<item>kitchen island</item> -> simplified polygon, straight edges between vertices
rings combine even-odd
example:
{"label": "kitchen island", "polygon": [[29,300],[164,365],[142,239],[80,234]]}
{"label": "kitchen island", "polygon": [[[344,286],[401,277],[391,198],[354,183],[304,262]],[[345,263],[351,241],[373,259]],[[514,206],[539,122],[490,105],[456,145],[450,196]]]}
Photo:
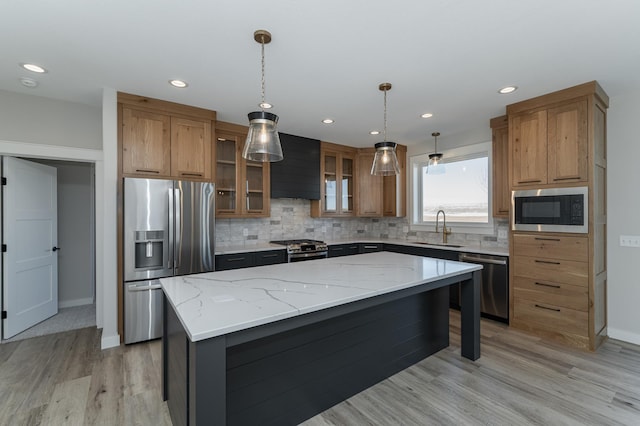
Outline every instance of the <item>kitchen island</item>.
{"label": "kitchen island", "polygon": [[161,279],[164,292],[163,389],[174,425],[275,424],[296,424],[446,347],[449,343],[448,286],[461,282],[461,348],[462,356],[474,360],[480,356],[480,265],[387,252],[376,252],[357,256],[325,259]]}

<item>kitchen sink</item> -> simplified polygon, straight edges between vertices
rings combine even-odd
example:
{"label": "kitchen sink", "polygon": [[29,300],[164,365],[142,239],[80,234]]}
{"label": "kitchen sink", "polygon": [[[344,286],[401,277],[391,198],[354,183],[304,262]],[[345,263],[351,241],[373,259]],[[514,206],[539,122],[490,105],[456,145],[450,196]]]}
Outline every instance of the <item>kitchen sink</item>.
{"label": "kitchen sink", "polygon": [[421,242],[415,242],[418,244],[430,245],[435,246],[439,246],[455,248],[460,248],[464,246],[460,245],[459,245],[447,243],[439,243]]}

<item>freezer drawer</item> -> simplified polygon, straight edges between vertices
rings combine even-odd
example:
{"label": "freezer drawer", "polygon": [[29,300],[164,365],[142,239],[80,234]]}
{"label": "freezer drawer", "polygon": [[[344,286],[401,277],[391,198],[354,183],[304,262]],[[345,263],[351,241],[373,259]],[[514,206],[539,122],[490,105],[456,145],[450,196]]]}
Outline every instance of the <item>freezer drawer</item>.
{"label": "freezer drawer", "polygon": [[163,300],[161,286],[159,280],[146,280],[148,281],[124,282],[124,340],[125,344],[132,343],[154,339],[162,337],[162,306]]}

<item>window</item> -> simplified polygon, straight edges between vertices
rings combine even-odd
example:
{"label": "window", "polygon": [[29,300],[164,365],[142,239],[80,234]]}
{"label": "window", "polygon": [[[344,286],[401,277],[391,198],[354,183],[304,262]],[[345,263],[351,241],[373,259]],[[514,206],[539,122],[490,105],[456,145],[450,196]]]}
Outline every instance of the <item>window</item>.
{"label": "window", "polygon": [[476,233],[486,233],[494,231],[490,208],[490,196],[491,142],[454,149],[444,152],[442,166],[446,171],[441,174],[427,173],[428,153],[411,157],[412,173],[412,228],[419,230],[432,230],[436,220],[437,211],[441,210],[445,212],[448,226],[457,227],[457,232]]}

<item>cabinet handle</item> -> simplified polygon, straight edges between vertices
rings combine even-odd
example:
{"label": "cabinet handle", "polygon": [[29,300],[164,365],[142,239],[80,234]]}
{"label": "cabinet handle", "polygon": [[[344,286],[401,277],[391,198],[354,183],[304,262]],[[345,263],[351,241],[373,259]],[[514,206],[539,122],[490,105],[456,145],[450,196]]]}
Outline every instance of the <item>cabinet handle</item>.
{"label": "cabinet handle", "polygon": [[279,255],[277,254],[266,254],[268,255],[263,255],[260,257],[265,258],[271,258],[276,257]]}
{"label": "cabinet handle", "polygon": [[364,248],[367,249],[376,249],[379,247],[376,245],[365,245]]}
{"label": "cabinet handle", "polygon": [[238,257],[236,258],[229,258],[228,257],[227,262],[239,261],[243,261],[247,259],[244,257]]}
{"label": "cabinet handle", "polygon": [[181,176],[190,176],[201,177],[203,176],[202,173],[195,173],[183,172],[182,171]]}
{"label": "cabinet handle", "polygon": [[352,249],[356,249],[359,247],[355,246],[352,246],[348,248]]}
{"label": "cabinet handle", "polygon": [[538,179],[533,179],[535,180],[525,180],[519,181],[517,182],[522,184],[525,183],[539,183],[542,181]]}
{"label": "cabinet handle", "polygon": [[555,181],[559,181],[572,180],[581,179],[581,176],[567,176],[569,177],[556,178],[552,179]]}
{"label": "cabinet handle", "polygon": [[145,169],[136,169],[136,172],[147,173],[153,173],[158,174],[161,172],[157,170]]}
{"label": "cabinet handle", "polygon": [[561,263],[559,262],[549,261],[535,260],[536,263],[551,264],[556,265],[560,265]]}
{"label": "cabinet handle", "polygon": [[248,212],[250,209],[250,205],[249,188],[249,183],[247,179],[245,183],[246,191],[246,208]]}
{"label": "cabinet handle", "polygon": [[335,247],[337,248],[332,248],[332,251],[341,251],[345,248],[341,247]]}
{"label": "cabinet handle", "polygon": [[548,287],[559,289],[562,287],[559,285],[555,285],[538,282],[535,282],[535,285],[543,286]]}
{"label": "cabinet handle", "polygon": [[559,242],[562,241],[558,238],[549,238],[535,237],[535,240],[544,241],[554,241]]}
{"label": "cabinet handle", "polygon": [[544,309],[557,312],[560,312],[561,310],[556,308],[552,308],[540,305],[539,304],[535,304],[535,307],[538,308]]}

